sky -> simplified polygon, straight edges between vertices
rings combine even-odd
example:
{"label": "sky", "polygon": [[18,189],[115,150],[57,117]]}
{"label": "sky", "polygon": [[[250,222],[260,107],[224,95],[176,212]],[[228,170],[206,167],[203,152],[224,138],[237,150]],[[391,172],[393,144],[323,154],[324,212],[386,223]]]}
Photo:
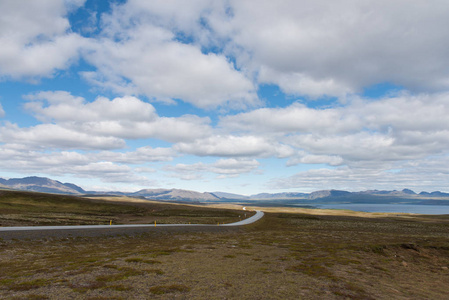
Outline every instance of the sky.
{"label": "sky", "polygon": [[76,184],[87,190],[136,191],[145,188],[176,188],[207,192],[219,191],[249,195],[264,192],[308,192],[327,189],[342,189],[347,191],[410,189],[417,191],[449,191],[449,22],[449,2],[444,0],[342,0],[282,0],[235,0],[130,0],[126,1],[74,0],[1,0],[0,8],[0,178],[41,176]]}

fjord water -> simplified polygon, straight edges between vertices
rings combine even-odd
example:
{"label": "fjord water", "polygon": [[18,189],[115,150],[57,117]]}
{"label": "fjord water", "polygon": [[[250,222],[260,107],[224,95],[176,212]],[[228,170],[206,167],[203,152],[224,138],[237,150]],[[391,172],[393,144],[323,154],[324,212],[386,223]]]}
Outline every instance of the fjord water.
{"label": "fjord water", "polygon": [[333,204],[320,204],[315,206],[316,208],[323,209],[339,209],[356,211],[367,212],[374,212],[397,213],[404,213],[425,214],[436,215],[449,214],[449,205],[427,205],[405,204],[344,204],[337,203]]}

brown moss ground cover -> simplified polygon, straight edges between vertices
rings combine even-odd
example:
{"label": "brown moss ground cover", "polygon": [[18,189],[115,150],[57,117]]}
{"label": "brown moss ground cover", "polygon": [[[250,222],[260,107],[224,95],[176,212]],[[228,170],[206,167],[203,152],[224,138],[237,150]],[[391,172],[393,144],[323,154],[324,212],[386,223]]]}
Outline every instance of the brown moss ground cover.
{"label": "brown moss ground cover", "polygon": [[337,216],[319,216],[296,214],[267,214],[261,221],[237,231],[227,232],[160,232],[154,231],[139,235],[86,238],[77,238],[0,241],[0,298],[5,299],[248,299],[447,299],[449,282],[449,228],[447,217],[429,218],[424,221],[409,219],[372,219]]}
{"label": "brown moss ground cover", "polygon": [[175,224],[190,223],[206,224],[229,223],[239,221],[242,216],[241,211],[209,208],[202,206],[193,206],[154,202],[123,197],[109,197],[104,200],[98,197],[93,198],[18,191],[8,191],[0,190],[0,226],[33,226],[56,225],[88,225],[109,224],[111,220],[113,224],[147,224],[156,222],[162,224]]}

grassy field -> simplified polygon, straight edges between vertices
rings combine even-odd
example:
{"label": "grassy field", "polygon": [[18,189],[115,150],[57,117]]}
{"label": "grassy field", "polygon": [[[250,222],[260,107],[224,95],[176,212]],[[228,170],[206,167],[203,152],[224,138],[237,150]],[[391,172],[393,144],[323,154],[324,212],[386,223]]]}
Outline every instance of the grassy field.
{"label": "grassy field", "polygon": [[[395,217],[389,216],[372,218],[338,215],[317,215],[298,213],[269,212],[258,222],[233,232],[162,232],[154,231],[142,234],[98,237],[94,238],[79,237],[27,240],[0,241],[0,298],[5,299],[447,299],[449,282],[449,220],[448,216],[428,217]],[[202,212],[205,208],[175,206],[181,214],[188,214],[196,209]]]}
{"label": "grassy field", "polygon": [[144,224],[156,222],[162,224],[190,223],[206,224],[229,223],[239,221],[242,215],[241,211],[217,209],[198,206],[191,206],[171,204],[121,197],[105,197],[104,199],[97,197],[90,198],[18,191],[0,191],[0,226],[74,225],[109,224],[111,220],[113,224],[134,224],[139,223]]}

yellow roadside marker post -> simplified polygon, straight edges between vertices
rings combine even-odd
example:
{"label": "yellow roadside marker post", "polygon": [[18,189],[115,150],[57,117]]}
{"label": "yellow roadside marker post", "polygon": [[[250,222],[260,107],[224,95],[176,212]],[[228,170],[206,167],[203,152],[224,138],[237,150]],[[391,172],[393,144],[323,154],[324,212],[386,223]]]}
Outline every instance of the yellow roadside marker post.
{"label": "yellow roadside marker post", "polygon": [[156,228],[156,220],[154,223],[154,224]]}
{"label": "yellow roadside marker post", "polygon": [[112,225],[112,220],[110,220],[110,224],[108,225]]}

